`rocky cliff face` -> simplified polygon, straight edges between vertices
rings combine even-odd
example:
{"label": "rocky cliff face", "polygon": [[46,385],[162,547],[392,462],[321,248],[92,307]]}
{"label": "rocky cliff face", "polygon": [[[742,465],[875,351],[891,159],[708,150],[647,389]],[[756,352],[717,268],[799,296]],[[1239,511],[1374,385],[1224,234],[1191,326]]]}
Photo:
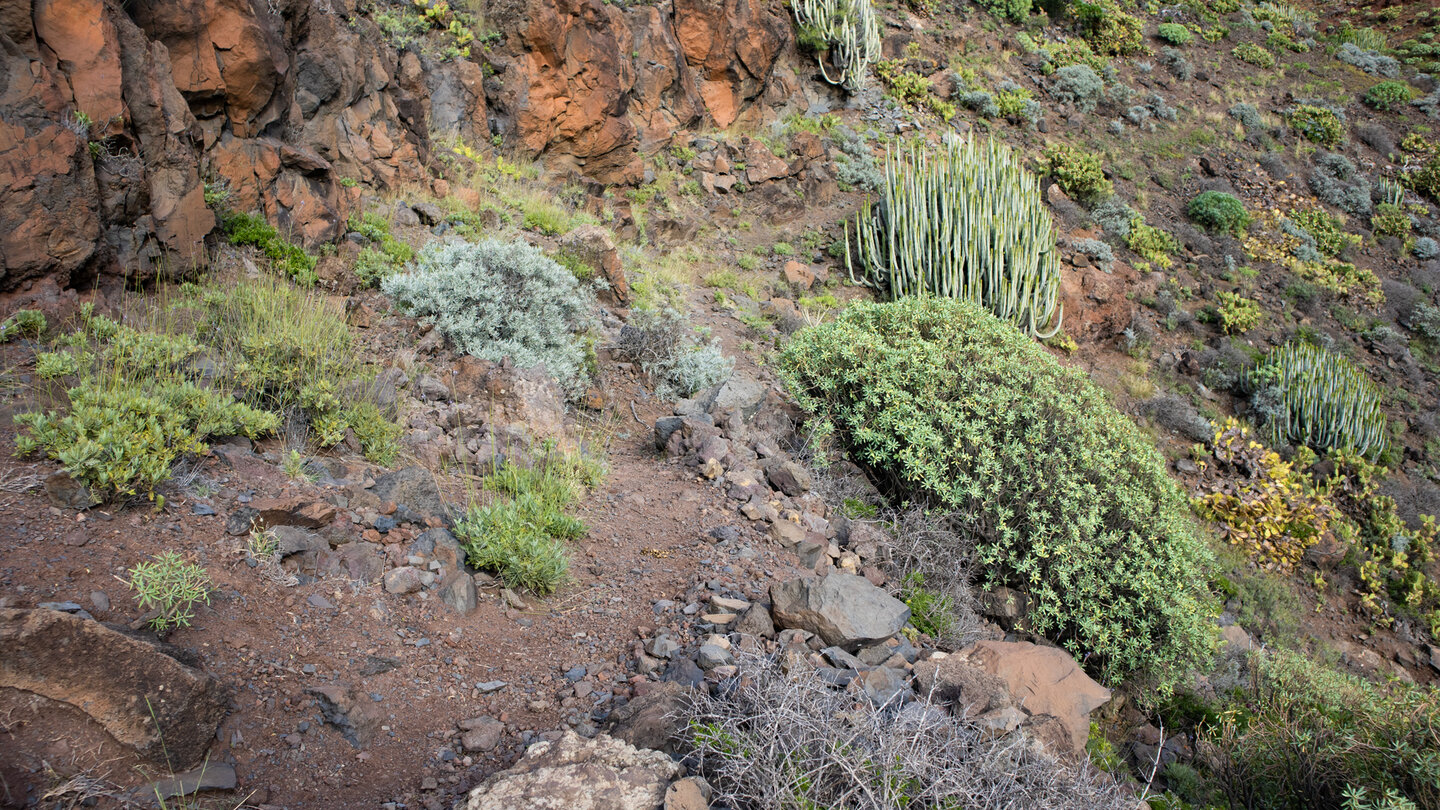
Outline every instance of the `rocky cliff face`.
{"label": "rocky cliff face", "polygon": [[46,276],[73,286],[103,273],[141,281],[203,264],[205,241],[216,225],[205,191],[226,192],[234,210],[258,212],[308,245],[333,239],[364,192],[427,181],[432,137],[483,145],[495,135],[526,157],[546,156],[550,169],[569,169],[603,183],[635,183],[643,178],[643,157],[664,147],[678,131],[709,124],[721,127],[786,106],[806,107],[794,60],[777,69],[794,49],[790,19],[777,0],[684,0],[626,7],[597,0],[489,0],[483,18],[498,35],[468,58],[443,60],[414,45],[398,51],[370,15],[380,8],[344,0],[10,0],[0,12],[0,291]]}

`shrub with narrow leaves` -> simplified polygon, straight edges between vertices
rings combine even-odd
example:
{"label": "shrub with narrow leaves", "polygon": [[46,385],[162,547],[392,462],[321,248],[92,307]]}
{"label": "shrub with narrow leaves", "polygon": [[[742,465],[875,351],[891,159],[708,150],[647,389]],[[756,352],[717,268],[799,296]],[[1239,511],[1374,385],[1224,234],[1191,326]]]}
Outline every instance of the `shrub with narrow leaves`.
{"label": "shrub with narrow leaves", "polygon": [[579,334],[590,324],[593,296],[569,271],[529,244],[488,239],[477,243],[452,242],[432,245],[423,250],[412,271],[391,276],[382,281],[382,290],[394,299],[403,311],[431,322],[463,352],[496,362],[508,357],[522,369],[542,364],[569,396],[580,396],[588,382],[585,348]]}
{"label": "shrub with narrow leaves", "polygon": [[777,365],[792,394],[858,461],[895,486],[902,499],[931,498],[967,521],[977,546],[984,587],[1007,585],[1024,590],[1036,600],[1026,628],[1056,639],[1113,682],[1139,670],[1153,676],[1162,692],[1209,654],[1211,601],[1203,583],[1213,560],[1189,519],[1189,508],[1153,445],[1081,372],[1060,366],[1043,347],[970,302],[928,297],[883,304],[856,303],[831,322],[798,332],[783,350]]}
{"label": "shrub with narrow leaves", "polygon": [[1192,220],[1213,231],[1242,234],[1250,221],[1250,217],[1241,201],[1233,195],[1217,191],[1205,191],[1195,197],[1187,207],[1187,214]]}

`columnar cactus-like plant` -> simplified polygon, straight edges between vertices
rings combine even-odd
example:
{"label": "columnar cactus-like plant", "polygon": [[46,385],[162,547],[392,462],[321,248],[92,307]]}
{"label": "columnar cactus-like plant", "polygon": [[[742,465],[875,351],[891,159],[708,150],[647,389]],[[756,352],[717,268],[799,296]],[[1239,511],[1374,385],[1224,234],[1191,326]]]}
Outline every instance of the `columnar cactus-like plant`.
{"label": "columnar cactus-like plant", "polygon": [[1340,355],[1305,342],[1292,342],[1274,350],[1249,373],[1249,384],[1258,395],[1267,394],[1276,400],[1267,410],[1271,444],[1285,443],[1303,444],[1319,450],[1344,449],[1371,456],[1382,452],[1388,444],[1387,419],[1380,407],[1381,392],[1362,370]]}
{"label": "columnar cactus-like plant", "polygon": [[857,92],[863,85],[868,65],[880,57],[881,41],[877,19],[869,0],[792,0],[791,6],[802,32],[802,43],[809,39],[817,49],[817,62],[826,80],[832,84],[840,85],[850,92]]}
{"label": "columnar cactus-like plant", "polygon": [[[892,297],[929,294],[973,301],[1036,337],[1045,338],[1059,332],[1062,314],[1059,299],[1060,273],[1052,219],[1041,201],[1037,179],[1022,166],[1007,146],[996,142],[950,138],[939,151],[913,145],[887,154],[884,195],[878,202],[867,200],[855,220],[854,256],[846,254],[852,280],[885,288]],[[855,279],[856,261],[866,279]]]}

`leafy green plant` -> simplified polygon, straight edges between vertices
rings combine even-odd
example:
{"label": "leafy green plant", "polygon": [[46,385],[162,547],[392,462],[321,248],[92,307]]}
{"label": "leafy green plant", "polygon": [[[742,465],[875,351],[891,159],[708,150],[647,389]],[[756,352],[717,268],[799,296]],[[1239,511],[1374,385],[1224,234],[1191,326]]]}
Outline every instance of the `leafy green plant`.
{"label": "leafy green plant", "polygon": [[550,449],[532,466],[521,466],[509,461],[483,480],[486,489],[509,496],[486,505],[472,504],[454,528],[470,564],[493,572],[510,587],[524,587],[544,596],[569,581],[569,555],[563,541],[578,539],[587,531],[585,524],[564,511],[583,495],[584,489],[598,484],[604,470],[595,460]]}
{"label": "leafy green plant", "polygon": [[580,397],[589,381],[584,344],[579,335],[590,324],[593,296],[572,274],[537,248],[521,242],[506,242],[488,239],[475,243],[433,243],[421,251],[415,270],[385,278],[381,288],[408,314],[431,321],[465,353],[497,362],[509,356],[522,369],[542,364],[569,397]]}
{"label": "leafy green plant", "polygon": [[1177,239],[1161,229],[1148,225],[1138,214],[1131,220],[1128,232],[1125,236],[1126,246],[1144,259],[1162,268],[1170,268],[1173,263],[1170,255],[1178,253],[1181,247]]}
{"label": "leafy green plant", "polygon": [[922,296],[885,304],[855,303],[830,322],[798,332],[781,352],[776,367],[800,406],[817,415],[822,436],[829,431],[903,499],[930,498],[958,514],[975,540],[984,588],[1005,584],[1028,592],[1036,604],[1026,619],[1028,629],[1059,640],[1112,683],[1138,670],[1153,676],[1160,693],[1207,657],[1212,641],[1207,617],[1214,609],[1203,583],[1213,559],[1189,519],[1187,501],[1166,473],[1163,460],[1142,433],[1080,372],[1064,368],[1042,347],[972,302]]}
{"label": "leafy green plant", "polygon": [[1105,197],[1113,193],[1113,184],[1104,175],[1103,166],[1100,156],[1086,152],[1066,144],[1056,144],[1048,145],[1042,154],[1043,170],[1055,180],[1066,193],[1082,201]]}
{"label": "leafy green plant", "polygon": [[1213,231],[1233,233],[1238,236],[1242,235],[1250,222],[1250,217],[1241,201],[1233,195],[1217,191],[1205,191],[1193,198],[1187,207],[1187,214],[1192,220]]}
{"label": "leafy green plant", "polygon": [[1218,291],[1217,296],[1216,316],[1223,332],[1227,334],[1234,334],[1246,332],[1258,325],[1263,318],[1263,312],[1258,303],[1237,293],[1226,291]]}
{"label": "leafy green plant", "polygon": [[1310,141],[1332,148],[1341,143],[1344,138],[1343,124],[1338,115],[1332,110],[1312,105],[1300,104],[1289,113],[1289,126]]}
{"label": "leafy green plant", "polygon": [[942,638],[949,634],[954,623],[951,601],[948,595],[936,593],[924,587],[925,579],[921,572],[910,572],[904,579],[901,589],[901,598],[911,610],[911,624],[919,631],[934,638]]}
{"label": "leafy green plant", "polygon": [[381,281],[414,259],[415,251],[407,244],[398,239],[391,233],[390,224],[383,216],[373,212],[368,212],[359,217],[351,217],[348,224],[349,229],[366,237],[376,247],[366,247],[361,250],[354,267],[357,278],[367,287],[378,287]]}
{"label": "leafy green plant", "polygon": [[1161,23],[1157,30],[1157,37],[1162,40],[1173,45],[1180,46],[1190,45],[1194,41],[1195,35],[1187,26],[1177,23]]}
{"label": "leafy green plant", "polygon": [[854,93],[863,87],[868,65],[879,58],[882,51],[878,20],[869,0],[794,0],[790,5],[800,31],[801,40],[816,53],[817,62],[827,82],[844,87]]}
{"label": "leafy green plant", "polygon": [[303,285],[312,285],[319,279],[315,273],[316,259],[299,246],[288,241],[260,215],[237,213],[224,217],[223,228],[227,239],[231,244],[255,247],[272,262],[272,267],[285,276]]}
{"label": "leafy green plant", "polygon": [[[884,287],[892,297],[927,294],[975,300],[999,316],[1042,338],[1059,330],[1061,317],[1058,296],[1060,275],[1051,217],[1039,197],[1037,180],[1020,165],[1008,148],[1000,143],[952,140],[938,153],[913,146],[886,154],[884,200],[878,205],[867,198],[855,219],[855,258],[871,284]],[[855,282],[852,256],[847,250],[846,263]]]}
{"label": "leafy green plant", "polygon": [[68,351],[39,353],[36,357],[35,368],[36,375],[42,379],[53,380],[79,372],[79,362],[76,356]]}
{"label": "leafy green plant", "polygon": [[1277,649],[1253,652],[1248,660],[1255,673],[1220,713],[1221,725],[1204,733],[1204,740],[1217,757],[1216,770],[1223,793],[1230,801],[1261,808],[1313,807],[1359,809],[1357,802],[1384,799],[1387,810],[1440,804],[1440,783],[1435,774],[1434,753],[1440,745],[1440,691],[1398,682],[1374,683],[1328,668],[1298,653]]}
{"label": "leafy green plant", "polygon": [[1383,451],[1388,443],[1388,422],[1381,408],[1381,392],[1362,370],[1340,355],[1306,342],[1290,342],[1272,351],[1246,376],[1247,386],[1259,396],[1258,410],[1265,415],[1271,443],[1277,445],[1284,443],[1302,444],[1319,450],[1346,449],[1371,457]]}
{"label": "leafy green plant", "polygon": [[1371,229],[1378,236],[1408,237],[1411,232],[1412,224],[1410,217],[1401,206],[1391,203],[1381,203],[1376,206],[1375,212],[1371,219]]}
{"label": "leafy green plant", "polygon": [[1416,96],[1416,92],[1412,86],[1407,83],[1399,81],[1388,80],[1377,83],[1368,90],[1363,97],[1363,101],[1373,108],[1383,111],[1389,111],[1410,103]]}
{"label": "leafy green plant", "polygon": [[1083,37],[1098,53],[1119,56],[1129,56],[1148,52],[1144,43],[1143,24],[1138,18],[1122,10],[1116,0],[1097,0],[1093,2],[1075,1],[1072,8]]}
{"label": "leafy green plant", "polygon": [[1263,69],[1269,69],[1276,66],[1276,58],[1272,52],[1256,44],[1247,42],[1239,45],[1232,49],[1231,53],[1236,59]]}
{"label": "leafy green plant", "polygon": [[5,343],[22,336],[33,338],[41,337],[47,328],[47,320],[42,312],[35,310],[19,310],[0,323],[0,343]]}
{"label": "leafy green plant", "polygon": [[212,584],[205,569],[187,561],[176,552],[166,551],[152,557],[150,561],[138,564],[131,569],[126,584],[134,593],[139,607],[145,611],[157,611],[157,615],[150,619],[149,626],[157,633],[163,635],[177,628],[190,626],[195,606],[200,603],[208,604]]}

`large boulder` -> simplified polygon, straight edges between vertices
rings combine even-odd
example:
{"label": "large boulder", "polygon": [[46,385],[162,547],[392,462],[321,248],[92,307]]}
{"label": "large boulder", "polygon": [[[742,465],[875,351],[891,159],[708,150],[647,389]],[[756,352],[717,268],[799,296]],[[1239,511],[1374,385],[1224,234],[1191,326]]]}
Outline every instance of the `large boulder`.
{"label": "large boulder", "polygon": [[1005,682],[1014,702],[1032,717],[1054,716],[1064,728],[1066,740],[1073,754],[1082,755],[1089,732],[1090,713],[1110,700],[1111,692],[1090,678],[1067,652],[1059,648],[1035,645],[1027,642],[981,641],[955,655],[983,672],[998,677]]}
{"label": "large boulder", "polygon": [[802,629],[820,636],[828,645],[841,647],[851,651],[892,637],[909,621],[910,608],[862,577],[847,573],[833,572],[823,577],[803,577],[771,585],[772,614],[777,626],[786,629]]}
{"label": "large boulder", "polygon": [[172,657],[163,646],[132,638],[96,622],[62,612],[47,610],[0,609],[0,687],[20,690],[73,706],[94,719],[108,734],[154,764],[180,771],[200,763],[227,708],[223,689],[212,677]]}
{"label": "large boulder", "polygon": [[561,739],[533,744],[514,766],[491,777],[470,792],[467,799],[457,810],[511,810],[524,807],[530,810],[655,810],[663,806],[669,786],[683,775],[683,768],[662,752],[638,749],[605,733],[588,740],[567,729]]}

